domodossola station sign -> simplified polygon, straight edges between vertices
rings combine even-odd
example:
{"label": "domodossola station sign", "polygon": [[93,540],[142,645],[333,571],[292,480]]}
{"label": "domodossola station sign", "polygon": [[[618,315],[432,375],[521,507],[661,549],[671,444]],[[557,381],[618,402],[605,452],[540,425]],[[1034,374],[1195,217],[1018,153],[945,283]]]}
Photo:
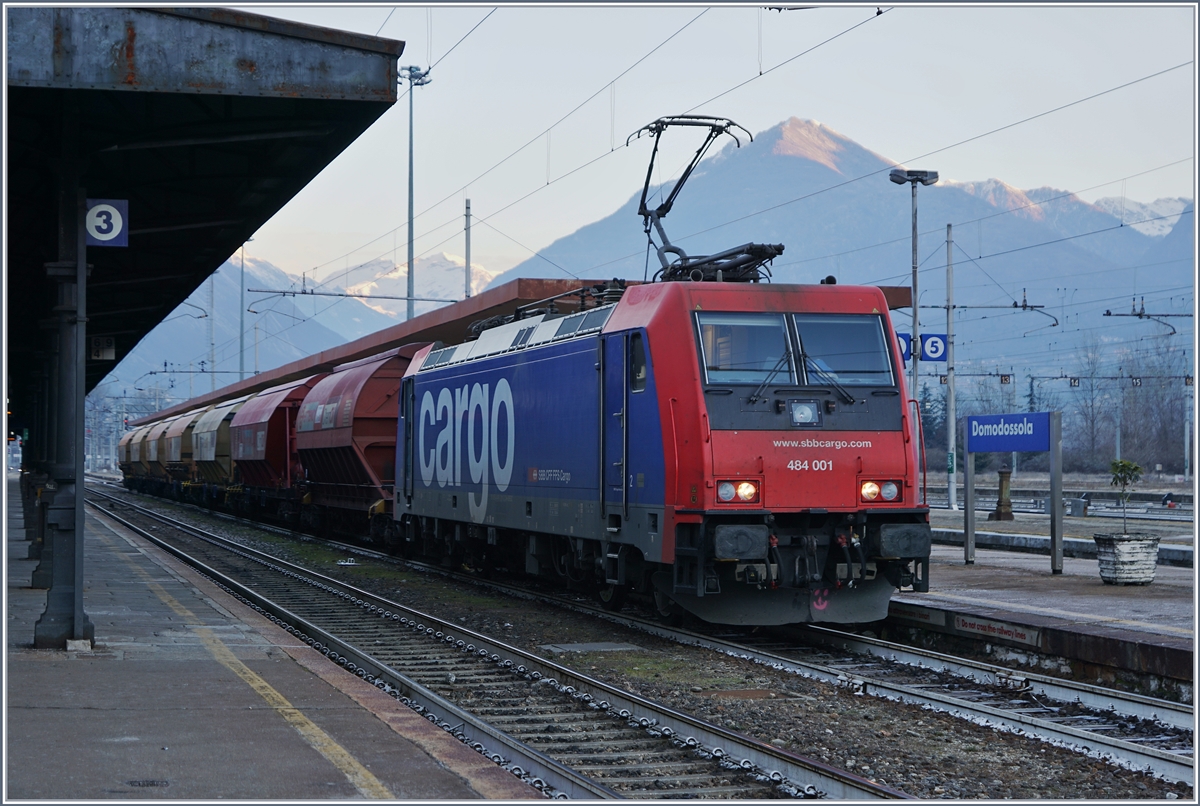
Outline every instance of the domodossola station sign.
{"label": "domodossola station sign", "polygon": [[1052,574],[1062,574],[1063,534],[1061,412],[1054,411],[972,416],[967,417],[964,424],[966,453],[964,464],[965,498],[964,505],[964,562],[973,565],[975,550],[975,503],[973,454],[991,452],[1050,452],[1050,493],[1048,504],[1050,519],[1050,550]]}

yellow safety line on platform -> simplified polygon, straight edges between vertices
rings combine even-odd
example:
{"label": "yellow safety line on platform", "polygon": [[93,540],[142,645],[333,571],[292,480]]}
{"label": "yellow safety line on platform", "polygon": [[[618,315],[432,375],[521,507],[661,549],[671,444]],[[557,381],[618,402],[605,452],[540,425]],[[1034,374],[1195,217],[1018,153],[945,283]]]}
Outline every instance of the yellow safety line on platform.
{"label": "yellow safety line on platform", "polygon": [[1140,628],[1152,633],[1163,632],[1189,637],[1193,636],[1194,631],[1190,629],[1118,618],[1102,616],[1090,613],[1079,613],[1019,604],[1003,601],[991,600],[944,593],[921,593],[922,598],[928,597],[944,599],[973,604],[980,604],[1044,615],[1062,616],[1089,622],[1101,622],[1127,625]]}
{"label": "yellow safety line on platform", "polygon": [[[345,775],[363,797],[377,799],[395,799],[390,790],[356,759],[261,677],[250,669],[207,627],[194,626],[195,631],[214,658],[248,684],[305,739],[308,744],[327,759]],[[150,577],[146,571],[121,555],[134,571],[142,577],[160,600],[181,617],[196,625],[200,620]],[[108,538],[100,536],[104,543],[111,548],[112,544]]]}

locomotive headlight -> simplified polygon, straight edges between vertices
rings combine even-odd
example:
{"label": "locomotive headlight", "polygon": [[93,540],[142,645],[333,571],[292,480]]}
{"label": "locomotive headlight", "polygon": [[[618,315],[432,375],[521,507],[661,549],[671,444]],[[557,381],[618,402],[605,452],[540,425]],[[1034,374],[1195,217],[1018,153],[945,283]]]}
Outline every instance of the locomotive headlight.
{"label": "locomotive headlight", "polygon": [[892,501],[896,499],[899,493],[899,488],[895,482],[888,481],[883,483],[880,487],[880,494],[885,501]]}
{"label": "locomotive headlight", "polygon": [[758,495],[758,487],[754,482],[744,481],[737,484],[736,493],[739,500],[746,502],[750,502],[756,500]]}
{"label": "locomotive headlight", "polygon": [[879,496],[881,491],[879,484],[873,481],[867,481],[862,483],[861,488],[861,496],[863,500],[870,501],[876,500]]}
{"label": "locomotive headlight", "polygon": [[789,400],[791,423],[796,426],[813,426],[820,425],[820,409],[817,401],[805,400]]}
{"label": "locomotive headlight", "polygon": [[760,491],[758,482],[743,480],[728,480],[717,483],[717,498],[724,503],[750,503],[759,500]]}

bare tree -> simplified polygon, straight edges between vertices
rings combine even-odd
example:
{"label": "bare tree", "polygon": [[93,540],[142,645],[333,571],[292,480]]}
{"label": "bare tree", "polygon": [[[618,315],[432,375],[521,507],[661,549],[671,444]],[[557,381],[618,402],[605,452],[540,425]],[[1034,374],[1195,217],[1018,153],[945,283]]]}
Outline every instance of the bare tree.
{"label": "bare tree", "polygon": [[1069,432],[1071,436],[1068,441],[1076,449],[1070,453],[1080,453],[1081,469],[1093,469],[1105,466],[1099,457],[1100,439],[1107,410],[1106,381],[1102,378],[1104,347],[1096,335],[1089,335],[1084,342],[1077,357],[1075,371],[1078,384],[1070,388],[1073,407]]}

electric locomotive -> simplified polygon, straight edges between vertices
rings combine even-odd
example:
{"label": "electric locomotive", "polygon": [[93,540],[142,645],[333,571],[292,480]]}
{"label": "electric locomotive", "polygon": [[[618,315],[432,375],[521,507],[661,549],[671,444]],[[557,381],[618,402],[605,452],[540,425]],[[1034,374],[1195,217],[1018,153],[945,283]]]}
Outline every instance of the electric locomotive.
{"label": "electric locomotive", "polygon": [[[805,622],[863,623],[884,618],[894,588],[927,589],[931,531],[918,487],[918,424],[910,420],[899,349],[883,292],[879,288],[838,286],[832,277],[817,286],[767,285],[769,263],[784,250],[781,244],[745,244],[713,255],[691,256],[669,240],[662,225],[686,179],[715,139],[740,127],[725,118],[681,116],[659,119],[636,133],[656,137],[638,212],[661,264],[653,282],[628,287],[615,280],[607,290],[620,301],[564,315],[551,307],[479,324],[477,339],[456,346],[430,345],[416,354],[401,383],[394,510],[398,531],[409,550],[562,579],[595,589],[606,606],[616,607],[631,589],[652,595],[661,614],[670,619],[683,610],[714,623],[766,625]],[[674,126],[708,128],[706,138],[669,194],[654,208],[647,203],[661,133]]]}
{"label": "electric locomotive", "polygon": [[919,501],[914,444],[897,344],[879,288],[681,282],[630,286],[619,303],[564,316],[541,315],[499,326],[460,346],[425,348],[415,356],[401,384],[395,511],[401,533],[413,548],[594,585],[610,605],[631,589],[653,594],[664,616],[678,606],[715,623],[866,622],[884,618],[893,588],[909,586],[926,591],[930,536],[927,508]]}
{"label": "electric locomotive", "polygon": [[[614,610],[632,590],[652,597],[661,615],[675,621],[684,610],[710,622],[749,625],[813,622],[862,623],[882,619],[894,588],[928,589],[930,525],[918,484],[919,423],[913,423],[887,297],[876,287],[767,284],[770,264],[784,245],[749,243],[711,255],[691,255],[669,240],[662,224],[683,184],[712,142],[738,126],[725,118],[684,116],[659,119],[640,131],[656,138],[673,126],[708,128],[707,136],[669,195],[649,206],[653,156],[638,210],[660,263],[653,282],[631,285],[618,281],[568,292],[471,325],[471,339],[455,345],[415,343],[319,374],[149,425],[122,438],[121,460],[128,487],[203,494],[208,505],[259,510],[323,529],[336,526],[405,553],[553,578],[593,592]],[[579,309],[558,310],[559,298],[577,295]]]}

